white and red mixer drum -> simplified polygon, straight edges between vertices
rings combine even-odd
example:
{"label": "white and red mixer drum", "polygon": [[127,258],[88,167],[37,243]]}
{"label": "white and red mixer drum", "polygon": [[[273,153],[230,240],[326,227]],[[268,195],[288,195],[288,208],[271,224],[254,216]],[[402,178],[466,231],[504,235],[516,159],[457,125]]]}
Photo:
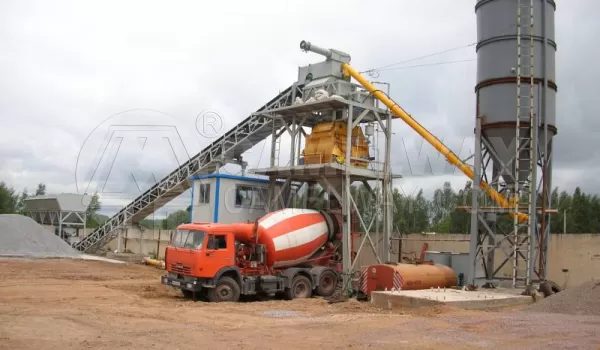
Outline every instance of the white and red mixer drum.
{"label": "white and red mixer drum", "polygon": [[326,244],[331,234],[325,215],[316,210],[295,208],[285,208],[268,214],[258,220],[258,243],[266,245],[267,266],[280,267],[293,265],[308,260],[322,247]]}

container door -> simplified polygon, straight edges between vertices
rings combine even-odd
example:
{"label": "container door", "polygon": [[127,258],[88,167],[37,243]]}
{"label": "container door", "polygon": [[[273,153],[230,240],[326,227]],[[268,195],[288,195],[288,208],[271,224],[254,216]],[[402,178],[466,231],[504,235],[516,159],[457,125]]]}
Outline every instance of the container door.
{"label": "container door", "polygon": [[234,262],[234,243],[231,234],[208,234],[207,243],[205,253],[202,275],[210,278],[215,276],[222,268],[235,265]]}

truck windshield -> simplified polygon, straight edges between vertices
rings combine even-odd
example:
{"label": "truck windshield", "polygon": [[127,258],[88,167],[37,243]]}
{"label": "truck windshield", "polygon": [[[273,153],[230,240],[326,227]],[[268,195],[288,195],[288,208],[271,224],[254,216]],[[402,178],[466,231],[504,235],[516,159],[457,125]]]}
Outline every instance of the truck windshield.
{"label": "truck windshield", "polygon": [[206,233],[202,231],[192,230],[177,230],[174,234],[171,243],[172,246],[180,248],[184,248],[200,250],[203,245],[205,234]]}

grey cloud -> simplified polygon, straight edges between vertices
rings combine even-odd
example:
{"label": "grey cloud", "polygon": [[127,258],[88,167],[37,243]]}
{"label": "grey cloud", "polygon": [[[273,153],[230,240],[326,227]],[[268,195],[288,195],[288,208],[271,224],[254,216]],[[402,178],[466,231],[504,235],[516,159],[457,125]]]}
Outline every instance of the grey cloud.
{"label": "grey cloud", "polygon": [[[75,191],[74,177],[79,152],[88,134],[109,116],[129,109],[146,108],[163,112],[180,120],[182,128],[192,131],[196,116],[205,109],[216,109],[224,119],[223,132],[232,127],[297,79],[297,66],[321,60],[318,56],[301,52],[297,44],[303,39],[351,53],[354,67],[364,70],[472,43],[476,40],[474,1],[436,1],[420,2],[408,1],[346,2],[344,6],[325,2],[274,2],[225,4],[188,2],[175,7],[156,2],[96,3],[23,1],[5,1],[0,4],[0,111],[0,176],[17,188],[32,188],[40,181],[45,181],[51,191]],[[559,4],[556,14],[557,32],[558,134],[555,145],[555,185],[567,188],[579,183],[586,191],[600,191],[597,181],[572,169],[593,169],[598,160],[592,149],[600,129],[596,116],[594,83],[600,78],[600,71],[595,63],[599,48],[591,43],[600,26],[594,17],[600,8],[598,1],[579,0]],[[422,124],[466,159],[473,147],[475,61],[455,64],[382,71],[377,80],[391,82],[391,96]],[[394,127],[392,163],[395,171],[406,177],[396,184],[429,188],[439,187],[447,178],[461,186],[467,179],[446,168],[445,161],[426,143],[418,157],[421,141],[415,132],[396,119]],[[143,173],[165,174],[173,170],[168,162],[157,161],[151,164],[124,152],[124,162],[143,169]],[[476,58],[473,46],[405,65]],[[244,156],[251,167],[267,165],[269,143],[264,155],[262,142]],[[191,155],[212,140],[199,138],[188,148]],[[429,157],[434,176],[429,176],[425,155]],[[365,16],[378,19],[363,26]],[[436,173],[437,169],[447,170],[444,177]]]}

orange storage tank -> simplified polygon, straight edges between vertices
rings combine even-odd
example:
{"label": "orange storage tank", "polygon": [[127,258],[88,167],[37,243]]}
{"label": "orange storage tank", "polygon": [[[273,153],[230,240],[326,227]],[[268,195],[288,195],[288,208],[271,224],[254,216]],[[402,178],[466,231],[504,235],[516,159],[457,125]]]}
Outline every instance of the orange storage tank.
{"label": "orange storage tank", "polygon": [[426,264],[399,264],[395,265],[381,264],[370,265],[362,269],[360,280],[360,290],[366,295],[370,295],[371,292],[381,290],[414,290],[434,288],[444,288],[456,286],[458,281],[456,273],[451,268],[444,265],[424,263]]}

